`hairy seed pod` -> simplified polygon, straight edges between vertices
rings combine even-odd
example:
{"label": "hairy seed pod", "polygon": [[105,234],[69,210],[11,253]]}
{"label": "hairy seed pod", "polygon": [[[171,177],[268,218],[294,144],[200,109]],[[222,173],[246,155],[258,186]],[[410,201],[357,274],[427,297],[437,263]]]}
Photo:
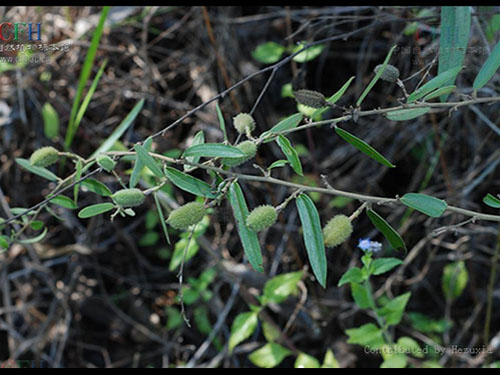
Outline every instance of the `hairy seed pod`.
{"label": "hairy seed pod", "polygon": [[111,197],[115,202],[118,205],[124,208],[130,207],[134,207],[140,205],[144,202],[145,198],[144,192],[136,188],[130,189],[123,189],[118,191],[114,193]]}
{"label": "hairy seed pod", "polygon": [[259,232],[270,227],[276,222],[277,218],[277,214],[276,210],[273,206],[269,205],[261,205],[250,212],[246,220],[246,224],[248,228],[255,232]]}
{"label": "hairy seed pod", "polygon": [[41,167],[46,167],[55,163],[56,163],[59,157],[58,151],[54,147],[49,146],[38,149],[33,153],[30,158],[30,164],[34,166]]}
{"label": "hairy seed pod", "polygon": [[320,108],[324,107],[328,105],[328,103],[325,98],[324,95],[319,92],[305,89],[294,91],[295,99],[298,103],[309,107],[316,108]]}
{"label": "hairy seed pod", "polygon": [[181,230],[186,230],[192,225],[196,224],[201,221],[206,213],[206,210],[203,204],[198,202],[190,202],[172,211],[169,216],[166,222],[174,228]]}
{"label": "hairy seed pod", "polygon": [[116,162],[108,156],[106,155],[102,155],[97,156],[96,160],[99,166],[109,172],[113,170],[115,168],[116,164]]}
{"label": "hairy seed pod", "polygon": [[239,134],[250,134],[255,128],[255,121],[252,116],[246,113],[239,113],[238,115],[233,118],[233,124],[235,128]]}
{"label": "hairy seed pod", "polygon": [[[387,64],[385,69],[380,77],[382,80],[390,82],[396,82],[396,81],[399,77],[399,71],[395,66],[388,64]],[[379,65],[378,65],[374,68],[374,72],[377,73],[381,69],[383,65],[381,64]]]}
{"label": "hairy seed pod", "polygon": [[238,166],[249,160],[255,156],[257,149],[256,144],[251,141],[245,141],[235,146],[242,151],[246,156],[239,157],[235,158],[223,158],[222,161],[224,165],[231,166]]}
{"label": "hairy seed pod", "polygon": [[353,232],[353,228],[350,220],[347,216],[343,215],[336,215],[327,223],[323,229],[324,242],[327,247],[334,247],[342,243],[348,239]]}

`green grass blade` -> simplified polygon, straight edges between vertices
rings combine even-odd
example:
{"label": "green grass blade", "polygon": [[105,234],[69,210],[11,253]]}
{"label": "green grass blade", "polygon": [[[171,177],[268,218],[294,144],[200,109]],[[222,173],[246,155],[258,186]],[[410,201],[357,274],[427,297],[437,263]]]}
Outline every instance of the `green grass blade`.
{"label": "green grass blade", "polygon": [[104,6],[96,29],[94,32],[89,49],[86,56],[79,80],[77,91],[73,103],[69,121],[68,128],[66,133],[65,144],[66,150],[70,147],[77,129],[75,123],[77,112],[83,92],[92,70],[97,50],[99,45],[103,30],[105,21],[110,8],[109,6]]}
{"label": "green grass blade", "polygon": [[481,68],[481,69],[475,79],[473,85],[473,89],[477,91],[479,89],[483,87],[493,76],[496,72],[500,66],[500,42],[498,42],[488,58]]}
{"label": "green grass blade", "polygon": [[144,104],[144,99],[141,99],[134,107],[131,111],[122,122],[115,130],[103,143],[91,156],[92,159],[100,153],[104,153],[108,151],[113,145],[123,134],[129,127],[134,121],[141,110]]}

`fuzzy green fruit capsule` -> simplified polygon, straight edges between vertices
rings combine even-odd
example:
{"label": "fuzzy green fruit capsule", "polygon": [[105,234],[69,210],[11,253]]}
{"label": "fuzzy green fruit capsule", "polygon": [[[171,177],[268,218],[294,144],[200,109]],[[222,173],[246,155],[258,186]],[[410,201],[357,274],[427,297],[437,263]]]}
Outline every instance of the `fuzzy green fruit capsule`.
{"label": "fuzzy green fruit capsule", "polygon": [[248,216],[246,220],[246,224],[248,228],[255,232],[259,232],[270,227],[276,222],[277,218],[277,214],[276,210],[273,206],[269,205],[263,205],[254,209]]}
{"label": "fuzzy green fruit capsule", "polygon": [[256,144],[251,141],[245,141],[236,146],[236,147],[242,151],[246,156],[239,157],[235,158],[223,158],[222,161],[224,165],[231,166],[238,166],[251,159],[256,155],[257,148]]}
{"label": "fuzzy green fruit capsule", "polygon": [[[399,71],[395,66],[388,64],[387,64],[385,69],[382,73],[380,77],[383,80],[390,82],[396,82],[399,77]],[[374,68],[374,72],[377,73],[381,69],[383,65],[381,64],[379,65],[378,65]]]}
{"label": "fuzzy green fruit capsule", "polygon": [[109,172],[113,170],[115,168],[116,164],[116,162],[108,156],[106,155],[100,155],[98,156],[97,156],[96,160],[99,166]]}
{"label": "fuzzy green fruit capsule", "polygon": [[334,247],[342,243],[348,239],[353,232],[353,228],[350,220],[347,216],[343,215],[336,215],[327,223],[323,229],[324,242],[327,247]]}
{"label": "fuzzy green fruit capsule", "polygon": [[203,204],[198,202],[190,202],[172,211],[169,216],[166,222],[174,228],[181,230],[186,230],[192,225],[196,224],[201,221],[206,213],[206,210]]}
{"label": "fuzzy green fruit capsule", "polygon": [[49,146],[38,149],[33,153],[30,158],[30,164],[34,166],[41,167],[46,167],[55,163],[56,163],[59,157],[59,153],[54,147]]}
{"label": "fuzzy green fruit capsule", "polygon": [[328,103],[325,98],[324,95],[319,92],[310,90],[303,89],[295,92],[294,91],[295,99],[298,103],[308,107],[316,108],[316,109],[328,106]]}
{"label": "fuzzy green fruit capsule", "polygon": [[124,208],[130,207],[134,207],[140,205],[144,202],[145,198],[144,192],[136,188],[131,189],[123,189],[116,192],[111,196],[115,203],[120,206]]}
{"label": "fuzzy green fruit capsule", "polygon": [[251,133],[255,128],[255,121],[252,116],[246,113],[239,113],[238,115],[233,118],[233,125],[239,134],[251,134]]}

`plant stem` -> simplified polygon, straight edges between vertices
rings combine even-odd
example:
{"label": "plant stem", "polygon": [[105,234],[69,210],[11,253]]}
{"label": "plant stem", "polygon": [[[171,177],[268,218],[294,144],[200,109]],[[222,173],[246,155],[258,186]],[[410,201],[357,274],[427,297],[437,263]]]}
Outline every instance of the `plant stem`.
{"label": "plant stem", "polygon": [[496,247],[491,259],[492,266],[491,267],[488,289],[487,294],[487,306],[483,337],[484,344],[487,348],[488,345],[490,329],[492,310],[493,298],[493,294],[496,275],[496,269],[498,260],[500,253],[500,224],[499,226]]}

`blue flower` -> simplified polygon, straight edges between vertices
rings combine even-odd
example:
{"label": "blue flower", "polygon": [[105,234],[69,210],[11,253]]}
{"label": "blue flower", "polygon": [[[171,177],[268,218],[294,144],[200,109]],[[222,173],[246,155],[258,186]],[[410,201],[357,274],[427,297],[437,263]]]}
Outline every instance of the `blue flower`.
{"label": "blue flower", "polygon": [[360,239],[359,240],[358,247],[365,252],[377,252],[381,250],[382,245],[381,243],[376,241],[372,241],[368,238],[362,238]]}

